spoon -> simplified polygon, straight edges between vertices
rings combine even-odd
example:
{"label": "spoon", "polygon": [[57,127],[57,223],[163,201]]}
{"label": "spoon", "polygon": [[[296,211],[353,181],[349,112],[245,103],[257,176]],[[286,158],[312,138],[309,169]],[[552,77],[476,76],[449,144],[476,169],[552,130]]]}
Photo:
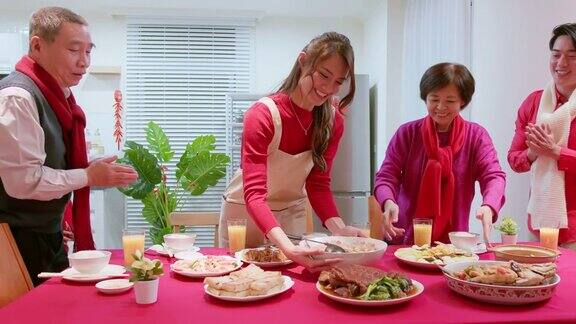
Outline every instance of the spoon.
{"label": "spoon", "polygon": [[326,246],[325,251],[325,252],[332,253],[346,253],[346,250],[345,250],[341,247],[335,244],[324,242],[322,242],[310,239],[295,235],[287,234],[286,234],[289,239],[296,241],[305,241],[312,242],[325,245]]}

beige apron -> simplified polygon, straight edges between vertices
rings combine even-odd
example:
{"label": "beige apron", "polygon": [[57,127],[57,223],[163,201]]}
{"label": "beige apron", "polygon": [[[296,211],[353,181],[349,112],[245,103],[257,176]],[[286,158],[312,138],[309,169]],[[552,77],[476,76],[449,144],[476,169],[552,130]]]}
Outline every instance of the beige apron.
{"label": "beige apron", "polygon": [[[279,149],[280,140],[282,135],[282,124],[278,108],[272,99],[265,97],[258,100],[269,108],[274,126],[274,136],[268,148],[267,169],[267,197],[266,201],[283,230],[288,233],[297,235],[306,233],[306,201],[305,182],[314,165],[311,150],[293,155],[284,152]],[[264,235],[255,224],[247,211],[244,198],[242,169],[238,169],[224,193],[220,217],[220,246],[228,247],[227,219],[247,219],[246,240],[246,247],[255,247],[263,244],[265,239]]]}

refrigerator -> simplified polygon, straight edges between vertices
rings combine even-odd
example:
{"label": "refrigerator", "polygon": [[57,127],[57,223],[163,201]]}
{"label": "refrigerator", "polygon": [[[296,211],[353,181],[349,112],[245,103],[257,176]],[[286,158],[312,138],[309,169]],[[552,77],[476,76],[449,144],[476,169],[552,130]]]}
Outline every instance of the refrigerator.
{"label": "refrigerator", "polygon": [[[369,78],[367,74],[355,74],[356,88],[354,99],[344,116],[344,121],[345,128],[331,171],[332,180],[331,187],[338,210],[345,223],[348,225],[354,222],[359,223],[367,223],[369,218],[368,201],[371,191],[371,135]],[[325,231],[318,218],[314,217],[314,231]],[[348,87],[343,87],[339,94],[341,99],[348,93]]]}

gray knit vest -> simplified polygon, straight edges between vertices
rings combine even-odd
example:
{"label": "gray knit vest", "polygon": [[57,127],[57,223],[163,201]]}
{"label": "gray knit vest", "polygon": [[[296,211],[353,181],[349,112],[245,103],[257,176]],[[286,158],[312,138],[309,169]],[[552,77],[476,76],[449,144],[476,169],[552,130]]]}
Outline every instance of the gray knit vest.
{"label": "gray knit vest", "polygon": [[[7,194],[3,184],[0,178],[0,223],[8,223],[11,227],[24,228],[40,232],[52,233],[60,230],[62,217],[65,206],[71,197],[69,193],[61,198],[48,201],[43,201],[13,198]],[[44,132],[45,140],[44,147],[46,154],[44,166],[54,169],[67,169],[66,156],[66,148],[63,140],[62,131],[58,120],[49,103],[34,82],[27,76],[22,73],[15,71],[0,81],[0,89],[11,87],[19,87],[31,93],[36,104],[39,116],[39,122]]]}

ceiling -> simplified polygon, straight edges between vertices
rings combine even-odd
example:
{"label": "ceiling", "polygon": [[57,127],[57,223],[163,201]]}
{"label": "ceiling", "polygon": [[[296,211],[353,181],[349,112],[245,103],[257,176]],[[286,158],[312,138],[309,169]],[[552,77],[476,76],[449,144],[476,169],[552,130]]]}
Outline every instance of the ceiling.
{"label": "ceiling", "polygon": [[366,19],[375,7],[387,0],[94,0],[90,1],[82,0],[28,0],[24,1],[0,0],[0,4],[3,14],[8,14],[7,11],[26,11],[32,13],[35,9],[45,6],[60,6],[69,8],[82,14],[90,13],[107,14],[134,14],[183,15],[207,15],[214,16],[218,15],[229,16],[237,15],[242,16],[262,17],[269,16],[294,17],[346,18]]}

